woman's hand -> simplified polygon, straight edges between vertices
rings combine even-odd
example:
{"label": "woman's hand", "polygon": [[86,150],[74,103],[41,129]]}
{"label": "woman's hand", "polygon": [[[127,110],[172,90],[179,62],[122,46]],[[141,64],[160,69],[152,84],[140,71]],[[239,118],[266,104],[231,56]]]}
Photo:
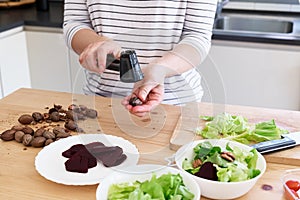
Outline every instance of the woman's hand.
{"label": "woman's hand", "polygon": [[101,74],[106,68],[106,60],[107,54],[113,54],[116,59],[119,59],[120,55],[122,49],[121,48],[117,43],[112,40],[104,40],[106,41],[95,42],[88,45],[83,51],[80,55],[79,60],[80,64],[85,68],[93,72]]}
{"label": "woman's hand", "polygon": [[[166,71],[164,66],[158,65],[151,65],[142,69],[144,74],[144,79],[136,83],[135,83],[132,94],[129,96],[125,97],[122,103],[129,111],[131,113],[135,115],[140,117],[144,116],[161,103],[164,97],[164,80],[166,75]],[[132,98],[135,97],[139,98],[142,102],[142,103],[143,104],[134,106],[130,104],[130,99]]]}

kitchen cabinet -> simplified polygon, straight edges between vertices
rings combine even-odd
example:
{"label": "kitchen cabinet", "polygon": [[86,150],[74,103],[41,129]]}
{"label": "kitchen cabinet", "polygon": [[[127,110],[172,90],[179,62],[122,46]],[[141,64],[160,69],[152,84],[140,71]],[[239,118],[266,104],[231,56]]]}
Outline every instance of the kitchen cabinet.
{"label": "kitchen cabinet", "polygon": [[300,46],[278,45],[260,43],[238,42],[214,40],[209,55],[204,62],[199,68],[199,72],[202,74],[205,93],[204,101],[221,103],[253,106],[274,108],[296,110],[300,110]]}
{"label": "kitchen cabinet", "polygon": [[31,82],[32,88],[39,89],[58,91],[67,92],[71,92],[71,79],[67,56],[68,56],[68,49],[65,44],[61,28],[57,30],[55,29],[44,30],[40,29],[36,30],[32,29],[26,29],[26,37],[28,53],[28,60],[30,68]]}
{"label": "kitchen cabinet", "polygon": [[1,98],[22,87],[29,88],[31,87],[29,68],[27,56],[27,50],[25,37],[25,33],[21,28],[17,28],[5,32],[1,32],[0,37],[0,53],[1,57],[0,62],[0,69],[1,91]]}

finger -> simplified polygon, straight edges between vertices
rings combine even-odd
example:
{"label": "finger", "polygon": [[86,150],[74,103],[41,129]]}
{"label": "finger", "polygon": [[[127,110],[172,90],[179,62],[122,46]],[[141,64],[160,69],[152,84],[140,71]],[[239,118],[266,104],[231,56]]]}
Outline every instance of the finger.
{"label": "finger", "polygon": [[137,113],[150,112],[152,110],[153,106],[154,105],[148,102],[147,103],[147,104],[138,105],[131,108],[131,112],[133,113]]}
{"label": "finger", "polygon": [[89,68],[93,70],[91,71],[99,72],[100,74],[100,72],[97,59],[96,57],[96,53],[95,52],[91,52],[88,56],[87,54],[86,60],[87,61],[85,61]]}
{"label": "finger", "polygon": [[96,57],[96,52],[95,52],[90,49],[93,49],[89,47],[89,48],[86,49],[80,54],[79,59],[80,64],[85,68],[91,71],[98,73],[102,73],[103,71],[103,69],[99,68],[98,65]]}
{"label": "finger", "polygon": [[142,86],[141,86],[136,93],[136,94],[143,102],[146,101],[148,95],[153,88],[154,87],[151,83],[151,86],[150,84],[146,84]]}
{"label": "finger", "polygon": [[125,97],[121,102],[122,105],[125,106],[129,105],[129,98]]}
{"label": "finger", "polygon": [[[136,107],[133,107],[130,111],[130,113],[137,116],[142,117],[150,113],[151,111],[151,109],[146,108],[140,109]],[[138,106],[141,107],[143,106]]]}
{"label": "finger", "polygon": [[116,48],[112,53],[116,59],[120,59],[122,50],[121,48]]}
{"label": "finger", "polygon": [[104,50],[103,52],[103,49],[98,49],[97,52],[97,56],[96,58],[98,62],[98,67],[101,69],[105,69],[106,67],[106,62],[107,54]]}
{"label": "finger", "polygon": [[134,115],[139,117],[143,117],[147,115],[149,112],[144,112],[142,113],[131,113]]}

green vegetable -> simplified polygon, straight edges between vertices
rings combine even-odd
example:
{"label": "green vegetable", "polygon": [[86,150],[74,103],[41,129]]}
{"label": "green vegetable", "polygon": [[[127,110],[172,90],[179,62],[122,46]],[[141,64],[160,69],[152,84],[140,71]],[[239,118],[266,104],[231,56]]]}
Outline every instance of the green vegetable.
{"label": "green vegetable", "polygon": [[[211,118],[212,120],[207,122],[205,126],[202,130],[197,130],[196,133],[200,135],[204,138],[215,139],[224,138],[246,144],[255,143],[276,139],[280,139],[282,134],[286,133],[288,132],[277,127],[274,120],[263,122],[256,124],[254,129],[252,131],[247,119],[240,116],[234,116],[227,113],[223,113]],[[205,119],[209,119],[209,116],[203,116],[199,118]]]}
{"label": "green vegetable", "polygon": [[211,121],[215,118],[212,116],[200,116],[200,119],[207,121]]}
{"label": "green vegetable", "polygon": [[[193,168],[192,163],[194,160],[199,159],[203,162],[201,163],[209,162],[213,163],[217,170],[218,181],[225,182],[235,182],[247,180],[255,177],[260,174],[260,170],[256,169],[256,165],[258,156],[256,149],[249,151],[244,150],[237,147],[230,147],[228,143],[226,146],[226,151],[221,149],[221,147],[217,146],[213,146],[210,142],[206,141],[197,145],[194,149],[194,157],[192,161],[185,159],[182,164],[183,169],[187,171],[192,174],[194,174],[198,172],[201,166],[197,167],[198,168]],[[234,156],[234,161],[232,162],[222,158],[221,154],[225,152],[231,152]]]}
{"label": "green vegetable", "polygon": [[223,113],[214,117],[212,121],[207,122],[206,126],[204,128],[200,133],[204,138],[221,138],[231,136],[238,135],[248,130],[249,129],[248,124],[246,119],[240,116],[233,116],[229,114],[225,113]]}
{"label": "green vegetable", "polygon": [[134,183],[126,183],[114,184],[109,187],[108,196],[108,200],[191,200],[194,198],[194,194],[189,191],[185,186],[182,178],[180,174],[175,174],[167,173],[169,174],[164,174],[157,178],[155,174],[153,174],[151,179],[146,181],[142,182],[135,181]]}
{"label": "green vegetable", "polygon": [[248,135],[249,140],[253,140],[259,142],[270,140],[273,140],[280,139],[282,134],[287,133],[287,131],[285,130],[283,130],[277,127],[274,120],[270,120],[272,121],[262,122],[255,125],[255,129]]}

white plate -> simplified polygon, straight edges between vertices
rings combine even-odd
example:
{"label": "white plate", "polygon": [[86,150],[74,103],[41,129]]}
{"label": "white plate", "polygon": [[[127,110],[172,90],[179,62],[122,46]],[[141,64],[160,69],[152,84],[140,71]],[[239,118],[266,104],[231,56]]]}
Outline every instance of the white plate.
{"label": "white plate", "polygon": [[100,184],[98,185],[96,193],[96,199],[99,200],[107,200],[107,195],[109,187],[113,184],[128,182],[133,182],[137,180],[140,181],[150,180],[154,172],[157,176],[158,176],[169,173],[169,172],[173,174],[179,174],[182,176],[185,186],[195,195],[194,200],[199,200],[201,195],[199,187],[195,180],[190,176],[188,176],[176,168],[160,165],[144,164],[146,165],[141,165],[131,166],[127,168],[123,171],[117,171],[108,176],[102,180]]}
{"label": "white plate", "polygon": [[[112,172],[122,170],[127,167],[132,165],[136,165],[139,158],[139,154],[138,150],[135,145],[128,141],[120,137],[110,135],[102,134],[80,134],[80,135],[68,137],[55,142],[43,148],[38,154],[35,159],[35,166],[36,170],[40,173],[40,175],[51,181],[67,185],[89,185],[98,184],[101,180]],[[64,163],[69,159],[62,156],[62,152],[68,149],[72,146],[76,144],[86,144],[97,141],[101,142],[107,146],[120,146],[123,150],[125,155],[127,155],[127,159],[121,164],[117,166],[108,168],[103,166],[102,163],[98,162],[96,167],[88,169],[88,173],[82,173],[70,172],[66,170]]]}

